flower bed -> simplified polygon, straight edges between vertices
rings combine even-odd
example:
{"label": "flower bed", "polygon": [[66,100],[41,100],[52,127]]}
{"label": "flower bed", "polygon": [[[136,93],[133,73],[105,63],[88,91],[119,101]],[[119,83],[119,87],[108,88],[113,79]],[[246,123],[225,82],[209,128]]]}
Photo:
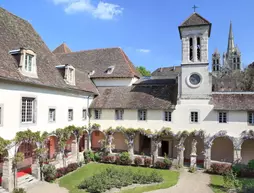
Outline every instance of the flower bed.
{"label": "flower bed", "polygon": [[135,173],[133,170],[129,170],[124,168],[120,168],[110,167],[108,168],[107,168],[103,171],[94,175],[93,176],[86,179],[79,185],[79,189],[83,189],[91,193],[104,192],[113,188],[119,188],[127,186],[134,184],[144,184],[159,183],[163,181],[163,177],[162,176],[159,172],[155,171],[149,171],[145,172],[138,169]]}
{"label": "flower bed", "polygon": [[50,182],[54,181],[54,180],[63,176],[75,170],[79,167],[78,163],[72,163],[70,164],[66,167],[64,167],[56,169],[54,165],[48,164],[43,166],[42,170],[44,177],[45,181]]}
{"label": "flower bed", "polygon": [[220,175],[228,173],[232,168],[231,164],[219,163],[212,163],[210,169],[206,171],[209,173],[214,174],[218,174]]}

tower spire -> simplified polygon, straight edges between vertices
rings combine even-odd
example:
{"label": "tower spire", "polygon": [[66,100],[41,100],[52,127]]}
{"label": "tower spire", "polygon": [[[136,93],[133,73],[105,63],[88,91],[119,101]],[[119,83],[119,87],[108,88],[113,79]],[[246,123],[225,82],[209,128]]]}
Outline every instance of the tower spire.
{"label": "tower spire", "polygon": [[229,38],[228,36],[228,47],[227,52],[228,54],[234,50],[235,45],[234,44],[234,40],[232,28],[232,22],[230,21]]}

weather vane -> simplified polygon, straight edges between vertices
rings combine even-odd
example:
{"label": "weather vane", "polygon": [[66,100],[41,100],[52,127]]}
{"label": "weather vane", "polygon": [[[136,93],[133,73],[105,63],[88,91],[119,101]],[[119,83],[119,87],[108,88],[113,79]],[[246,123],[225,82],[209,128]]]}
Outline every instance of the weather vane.
{"label": "weather vane", "polygon": [[197,8],[198,8],[195,4],[192,8],[194,9],[194,11],[195,13]]}

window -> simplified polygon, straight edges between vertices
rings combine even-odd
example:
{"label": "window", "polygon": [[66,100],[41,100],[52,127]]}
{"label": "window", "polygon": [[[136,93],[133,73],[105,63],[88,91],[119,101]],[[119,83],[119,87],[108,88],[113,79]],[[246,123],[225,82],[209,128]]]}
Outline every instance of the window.
{"label": "window", "polygon": [[215,64],[215,58],[213,61],[213,64]]}
{"label": "window", "polygon": [[123,116],[124,110],[120,109],[116,109],[115,112],[115,116],[116,120],[123,120]]}
{"label": "window", "polygon": [[191,60],[192,62],[193,58],[193,38],[190,38],[189,41],[189,60]]}
{"label": "window", "polygon": [[194,123],[198,123],[199,119],[198,121],[198,112],[194,111],[196,112],[191,112],[191,122]]}
{"label": "window", "polygon": [[25,70],[29,72],[32,72],[32,66],[33,58],[34,56],[30,54],[26,54],[25,57]]}
{"label": "window", "polygon": [[169,111],[165,111],[164,114],[164,120],[168,122],[171,122],[171,112]]}
{"label": "window", "polygon": [[227,123],[227,112],[219,112],[219,123]]}
{"label": "window", "polygon": [[0,104],[0,126],[3,126],[3,105]]}
{"label": "window", "polygon": [[219,66],[217,64],[217,71],[219,71]]}
{"label": "window", "polygon": [[85,120],[86,120],[87,116],[87,112],[86,109],[82,109],[82,119]]}
{"label": "window", "polygon": [[216,69],[216,66],[213,66],[213,71],[217,70]]}
{"label": "window", "polygon": [[219,64],[219,59],[217,59],[217,64]]}
{"label": "window", "polygon": [[233,62],[236,63],[236,58],[235,59],[234,57]]}
{"label": "window", "polygon": [[240,64],[238,62],[237,67],[237,69],[240,69]]}
{"label": "window", "polygon": [[21,122],[24,123],[33,123],[35,119],[34,120],[35,116],[35,98],[29,98],[23,97],[22,100],[22,117]]}
{"label": "window", "polygon": [[240,58],[238,56],[237,61],[238,62],[240,62]]}
{"label": "window", "polygon": [[138,120],[142,120],[142,121],[146,120],[147,111],[145,110],[138,110]]}
{"label": "window", "polygon": [[72,121],[73,119],[73,109],[68,109],[68,121]]}
{"label": "window", "polygon": [[95,119],[101,119],[101,110],[94,110],[95,115]]}
{"label": "window", "polygon": [[109,66],[105,72],[108,74],[112,74],[112,73],[114,70],[114,66]]}
{"label": "window", "polygon": [[254,112],[248,112],[248,123],[250,124],[254,124]]}
{"label": "window", "polygon": [[197,37],[197,59],[200,60],[201,60],[201,41],[200,37]]}
{"label": "window", "polygon": [[52,108],[49,108],[49,122],[55,122],[56,118],[56,109]]}

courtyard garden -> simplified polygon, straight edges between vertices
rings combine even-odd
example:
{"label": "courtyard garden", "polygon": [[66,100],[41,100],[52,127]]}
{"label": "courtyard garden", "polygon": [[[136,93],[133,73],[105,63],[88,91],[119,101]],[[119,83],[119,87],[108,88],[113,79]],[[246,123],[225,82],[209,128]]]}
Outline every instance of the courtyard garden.
{"label": "courtyard garden", "polygon": [[138,184],[147,185],[149,186],[137,186],[130,189],[123,190],[122,192],[134,192],[136,193],[171,187],[177,183],[179,175],[178,171],[173,171],[158,169],[141,167],[129,166],[124,166],[108,164],[98,163],[89,163],[70,174],[63,177],[59,179],[59,185],[68,189],[70,193],[93,192],[103,192],[112,188],[119,188],[129,186],[133,184]]}

